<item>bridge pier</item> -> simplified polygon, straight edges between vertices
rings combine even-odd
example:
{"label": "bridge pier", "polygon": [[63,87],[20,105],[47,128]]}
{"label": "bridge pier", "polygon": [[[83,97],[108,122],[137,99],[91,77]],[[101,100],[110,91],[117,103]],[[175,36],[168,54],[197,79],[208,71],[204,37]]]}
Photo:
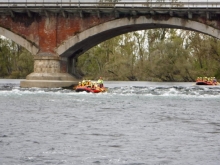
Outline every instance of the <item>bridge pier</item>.
{"label": "bridge pier", "polygon": [[28,88],[32,87],[47,88],[68,87],[74,86],[74,85],[78,84],[78,80],[67,72],[68,68],[68,61],[64,59],[62,59],[58,56],[56,56],[49,54],[39,54],[35,56],[34,57],[34,72],[30,74],[26,77],[26,80],[20,82],[20,87]]}
{"label": "bridge pier", "polygon": [[81,70],[80,70],[75,66],[77,66],[78,58],[76,57],[72,57],[68,58],[68,72],[69,72],[75,76],[73,77],[76,77],[78,79],[82,79],[82,74]]}

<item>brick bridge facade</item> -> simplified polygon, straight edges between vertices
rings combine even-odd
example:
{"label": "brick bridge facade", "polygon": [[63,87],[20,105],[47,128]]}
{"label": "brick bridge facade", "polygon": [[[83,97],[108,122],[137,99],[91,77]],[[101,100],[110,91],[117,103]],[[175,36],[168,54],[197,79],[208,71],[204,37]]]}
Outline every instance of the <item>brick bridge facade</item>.
{"label": "brick bridge facade", "polygon": [[75,67],[76,58],[92,47],[106,40],[121,34],[133,31],[156,28],[174,28],[191,30],[200,32],[220,39],[220,16],[219,9],[211,10],[197,9],[180,11],[179,9],[173,10],[167,9],[161,10],[141,8],[142,9],[120,9],[116,10],[111,7],[107,9],[96,9],[91,12],[91,10],[78,10],[74,13],[68,12],[68,10],[62,10],[58,9],[54,12],[49,10],[43,10],[36,12],[25,10],[18,12],[15,10],[8,10],[0,13],[0,34],[11,39],[31,52],[34,56],[34,72],[27,76],[26,80],[21,82],[21,87],[61,87],[73,85],[78,83],[77,74]]}

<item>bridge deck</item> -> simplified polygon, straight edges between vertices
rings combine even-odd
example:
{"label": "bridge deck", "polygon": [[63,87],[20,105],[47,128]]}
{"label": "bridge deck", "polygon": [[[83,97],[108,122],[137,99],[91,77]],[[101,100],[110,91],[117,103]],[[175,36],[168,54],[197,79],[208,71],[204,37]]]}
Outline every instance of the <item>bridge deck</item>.
{"label": "bridge deck", "polygon": [[28,1],[22,2],[13,2],[9,1],[5,2],[0,2],[0,15],[10,15],[13,17],[17,13],[27,13],[30,17],[32,13],[48,14],[49,13],[61,13],[64,15],[68,13],[79,13],[83,16],[83,13],[88,14],[98,14],[99,16],[103,14],[113,13],[129,15],[134,15],[132,16],[147,14],[169,14],[174,17],[175,15],[179,16],[195,14],[201,14],[208,15],[216,18],[219,13],[220,15],[220,2],[215,1],[209,2],[211,1],[201,1],[203,2],[194,1],[172,2],[168,1],[162,2],[156,2],[155,0],[151,0],[148,2],[144,1],[132,2],[121,2],[113,3],[101,2],[103,3],[97,2],[71,2],[71,0],[67,2],[63,1],[51,2],[45,2],[32,2]]}

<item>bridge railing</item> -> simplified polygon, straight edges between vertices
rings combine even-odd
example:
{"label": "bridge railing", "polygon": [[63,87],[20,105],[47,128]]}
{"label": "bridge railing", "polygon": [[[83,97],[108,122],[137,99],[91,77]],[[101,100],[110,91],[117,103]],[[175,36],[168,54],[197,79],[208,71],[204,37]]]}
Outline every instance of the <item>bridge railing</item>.
{"label": "bridge railing", "polygon": [[200,0],[199,2],[195,0],[194,1],[190,0],[181,0],[175,1],[177,0],[160,0],[162,1],[154,0],[111,0],[114,2],[107,2],[104,0],[53,0],[1,0],[0,2],[0,6],[1,8],[6,7],[12,8],[33,7],[109,7],[107,8],[114,7],[134,7],[132,8],[139,7],[162,8],[220,8],[220,1],[218,0]]}

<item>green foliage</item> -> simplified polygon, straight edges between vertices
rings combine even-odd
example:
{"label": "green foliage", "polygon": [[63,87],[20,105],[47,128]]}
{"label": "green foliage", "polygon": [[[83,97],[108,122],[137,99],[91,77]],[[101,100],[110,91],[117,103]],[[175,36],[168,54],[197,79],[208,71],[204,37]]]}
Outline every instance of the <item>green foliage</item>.
{"label": "green foliage", "polygon": [[24,78],[29,74],[32,72],[33,72],[34,61],[33,56],[31,53],[26,50],[22,50],[24,51],[19,55],[18,62],[18,69],[20,73],[20,77],[23,78]]}
{"label": "green foliage", "polygon": [[83,55],[79,57],[79,67],[81,67],[86,77],[91,77],[95,79],[99,76],[103,76],[107,80],[127,80],[160,81],[194,81],[199,76],[214,76],[220,79],[220,68],[219,64],[220,60],[220,41],[211,37],[196,32],[174,29],[155,29],[133,32],[121,35],[104,42],[91,49]]}
{"label": "green foliage", "polygon": [[34,62],[33,57],[29,52],[20,46],[16,44],[10,40],[4,38],[0,38],[0,77],[3,78],[25,78],[29,73],[33,72],[33,66]]}

